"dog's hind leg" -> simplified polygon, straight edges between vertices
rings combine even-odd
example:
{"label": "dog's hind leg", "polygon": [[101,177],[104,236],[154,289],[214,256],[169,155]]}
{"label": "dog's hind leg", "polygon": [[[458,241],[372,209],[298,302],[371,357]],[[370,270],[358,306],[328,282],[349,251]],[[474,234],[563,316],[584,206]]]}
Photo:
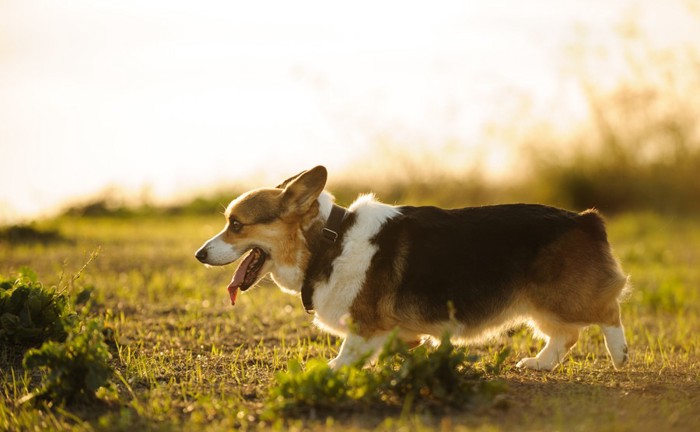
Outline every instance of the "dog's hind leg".
{"label": "dog's hind leg", "polygon": [[551,370],[562,361],[579,338],[580,327],[570,324],[561,325],[545,324],[537,322],[537,327],[539,331],[547,337],[547,342],[544,348],[538,353],[536,357],[524,358],[518,362],[516,366],[520,368],[524,367],[539,370]]}
{"label": "dog's hind leg", "polygon": [[628,362],[628,348],[624,332],[624,328],[620,319],[619,304],[615,300],[615,304],[611,307],[610,318],[609,322],[601,323],[600,326],[603,333],[607,350],[616,369],[623,367]]}
{"label": "dog's hind leg", "polygon": [[336,370],[345,365],[351,365],[361,360],[370,361],[374,359],[379,353],[383,347],[391,333],[384,333],[367,338],[352,333],[348,333],[340,348],[338,355],[328,363],[332,369]]}

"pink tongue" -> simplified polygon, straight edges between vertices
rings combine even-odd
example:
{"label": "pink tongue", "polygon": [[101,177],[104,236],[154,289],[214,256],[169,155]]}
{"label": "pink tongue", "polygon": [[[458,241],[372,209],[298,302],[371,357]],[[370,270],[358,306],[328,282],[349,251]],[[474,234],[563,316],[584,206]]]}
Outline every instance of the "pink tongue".
{"label": "pink tongue", "polygon": [[232,305],[235,305],[235,303],[239,288],[243,282],[245,277],[246,271],[253,259],[253,254],[249,253],[238,267],[235,272],[230,283],[227,288],[228,290]]}
{"label": "pink tongue", "polygon": [[238,293],[238,288],[230,285],[228,286],[228,290],[232,306],[236,304],[235,303]]}

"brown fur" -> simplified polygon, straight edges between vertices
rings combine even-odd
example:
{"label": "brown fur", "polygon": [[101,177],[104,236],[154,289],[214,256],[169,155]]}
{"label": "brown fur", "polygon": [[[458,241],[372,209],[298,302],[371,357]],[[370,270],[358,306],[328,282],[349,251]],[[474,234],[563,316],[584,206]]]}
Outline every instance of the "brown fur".
{"label": "brown fur", "polygon": [[533,267],[533,281],[525,284],[523,292],[526,299],[531,302],[536,309],[551,314],[563,322],[585,325],[592,323],[608,322],[611,305],[617,305],[617,299],[625,285],[626,277],[610,254],[608,245],[597,240],[581,230],[575,230],[564,235],[546,248],[540,253]]}
{"label": "brown fur", "polygon": [[236,233],[226,230],[224,240],[232,244],[250,241],[251,245],[275,245],[274,252],[266,248],[269,253],[273,253],[277,263],[287,266],[307,266],[310,254],[305,242],[314,235],[309,233],[312,223],[318,216],[318,204],[315,200],[316,194],[323,190],[316,185],[322,180],[325,185],[325,173],[314,173],[313,177],[299,182],[294,182],[300,175],[290,178],[281,185],[286,188],[257,189],[234,200],[227,209],[225,215],[229,225],[234,219],[243,224],[241,231]]}

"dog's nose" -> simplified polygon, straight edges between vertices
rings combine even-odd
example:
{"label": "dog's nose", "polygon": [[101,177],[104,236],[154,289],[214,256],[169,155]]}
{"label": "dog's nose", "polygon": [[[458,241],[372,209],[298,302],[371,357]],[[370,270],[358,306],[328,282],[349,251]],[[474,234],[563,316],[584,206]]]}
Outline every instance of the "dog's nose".
{"label": "dog's nose", "polygon": [[195,256],[199,261],[203,263],[206,261],[207,257],[207,251],[204,247],[200,249],[195,253]]}

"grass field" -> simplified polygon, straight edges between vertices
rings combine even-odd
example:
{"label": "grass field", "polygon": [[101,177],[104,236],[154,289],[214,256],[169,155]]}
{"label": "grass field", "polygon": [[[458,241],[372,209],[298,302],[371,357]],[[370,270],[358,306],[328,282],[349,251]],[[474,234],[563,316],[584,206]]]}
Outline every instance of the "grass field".
{"label": "grass field", "polygon": [[[267,428],[325,430],[575,430],[620,431],[696,430],[700,429],[700,227],[693,217],[667,217],[649,213],[617,215],[609,220],[611,242],[626,271],[632,275],[634,290],[622,309],[631,360],[625,370],[615,371],[607,357],[598,328],[586,329],[567,361],[552,373],[517,370],[514,364],[523,356],[535,354],[540,346],[525,329],[485,345],[470,348],[487,365],[504,346],[512,349],[501,370],[488,372],[488,378],[503,380],[509,389],[492,403],[422,410],[363,409],[304,413],[263,422],[261,415],[276,372],[285,370],[290,359],[304,363],[313,358],[331,358],[338,351],[339,341],[314,328],[299,299],[266,284],[246,292],[232,308],[225,289],[233,271],[232,267],[207,269],[193,259],[195,248],[221,228],[223,218],[191,216],[103,218],[64,217],[38,225],[38,229],[55,228],[67,241],[35,242],[0,240],[0,275],[14,276],[22,266],[31,266],[45,284],[67,286],[70,292],[94,286],[92,314],[102,316],[115,330],[117,345],[113,350],[115,392],[103,402],[68,406],[38,406],[18,403],[37,378],[23,369],[11,347],[0,347],[0,429],[9,430],[214,430]],[[97,250],[99,254],[74,282],[72,278]]]}

